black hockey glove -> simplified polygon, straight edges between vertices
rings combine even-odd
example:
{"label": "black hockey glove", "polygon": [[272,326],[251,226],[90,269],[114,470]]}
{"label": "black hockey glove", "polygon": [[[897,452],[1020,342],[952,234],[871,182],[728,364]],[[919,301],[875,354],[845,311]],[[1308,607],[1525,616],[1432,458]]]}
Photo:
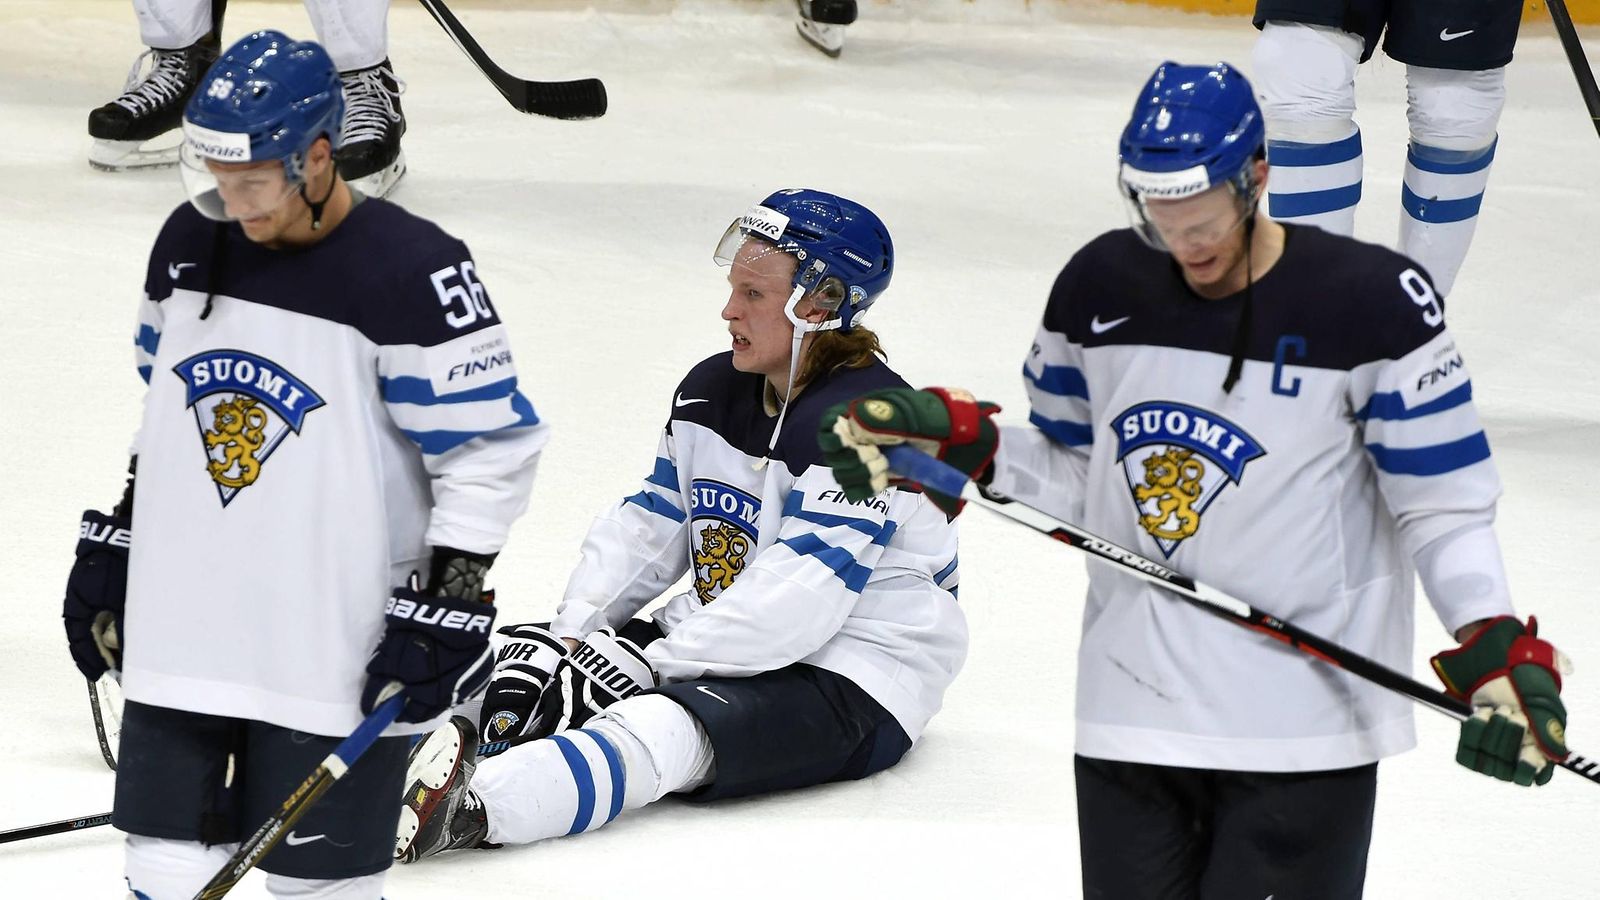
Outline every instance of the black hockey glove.
{"label": "black hockey glove", "polygon": [[615,702],[657,685],[658,679],[656,672],[638,644],[627,638],[619,636],[610,627],[603,627],[590,634],[569,656],[568,663],[574,674],[571,685],[573,694],[570,728],[580,727],[588,719]]}
{"label": "black hockey glove", "polygon": [[554,732],[564,712],[561,685],[557,675],[566,657],[566,646],[541,623],[504,626],[498,632],[508,640],[500,646],[493,678],[486,693],[481,715],[480,732],[485,743],[524,737],[535,739],[545,737]]}
{"label": "black hockey glove", "polygon": [[[424,592],[414,572],[408,585],[395,588],[386,608],[386,631],[367,667],[368,678],[360,701],[363,712],[369,714],[390,682],[400,682],[407,702],[397,722],[427,722],[482,690],[493,672],[494,657],[489,642],[496,610],[483,600],[457,596],[438,596],[439,587]],[[436,564],[433,583],[447,583]],[[482,571],[472,579],[481,597]]]}
{"label": "black hockey glove", "polygon": [[70,650],[77,668],[88,680],[95,681],[108,670],[121,668],[120,638],[127,587],[128,554],[131,541],[131,520],[125,516],[105,514],[90,510],[84,512],[80,526],[75,561],[69,574],[63,609],[63,619]]}

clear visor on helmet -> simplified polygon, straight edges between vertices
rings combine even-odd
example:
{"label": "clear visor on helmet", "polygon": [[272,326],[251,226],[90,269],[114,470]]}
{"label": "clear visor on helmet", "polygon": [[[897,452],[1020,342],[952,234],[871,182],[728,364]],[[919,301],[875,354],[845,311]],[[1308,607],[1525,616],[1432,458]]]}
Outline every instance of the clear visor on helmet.
{"label": "clear visor on helmet", "polygon": [[[808,299],[814,307],[836,312],[841,307],[847,292],[842,280],[828,273],[826,261],[809,254],[802,248],[785,250],[750,225],[750,214],[733,221],[720,239],[714,253],[714,259],[719,265],[746,269],[758,278],[775,278],[782,272],[789,282],[784,312],[793,324],[808,330],[825,330],[839,327],[842,323],[835,317],[820,323],[809,322],[799,316],[796,310],[801,300]],[[778,257],[786,259],[780,264]]]}
{"label": "clear visor on helmet", "polygon": [[300,187],[300,180],[289,178],[280,159],[251,162],[248,135],[218,132],[196,126],[186,121],[184,125],[185,138],[180,149],[180,170],[187,195],[192,205],[204,215],[216,221],[234,221],[270,215]]}
{"label": "clear visor on helmet", "polygon": [[1232,180],[1213,186],[1202,166],[1170,174],[1142,172],[1123,166],[1120,178],[1120,186],[1134,231],[1147,244],[1157,250],[1180,253],[1186,249],[1213,247],[1227,239],[1253,215],[1255,210],[1255,191],[1244,191],[1240,182]]}

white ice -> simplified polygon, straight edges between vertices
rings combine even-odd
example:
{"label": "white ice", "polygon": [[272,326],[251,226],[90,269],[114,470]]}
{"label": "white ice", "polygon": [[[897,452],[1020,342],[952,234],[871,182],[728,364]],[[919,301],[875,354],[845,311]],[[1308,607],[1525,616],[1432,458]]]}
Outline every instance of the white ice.
{"label": "white ice", "polygon": [[[393,64],[406,82],[410,174],[394,199],[465,239],[514,337],[527,393],[556,428],[531,505],[494,572],[507,622],[550,613],[590,518],[645,476],[676,379],[695,361],[728,345],[718,313],[726,288],[710,250],[730,218],[773,189],[804,184],[864,200],[890,224],[899,253],[894,284],[870,318],[911,383],[961,385],[1005,405],[1013,422],[1026,411],[1018,372],[1053,276],[1076,247],[1125,219],[1114,189],[1115,142],[1138,85],[1162,58],[1246,63],[1254,33],[1244,21],[1038,0],[866,2],[839,61],[826,59],[795,36],[787,1],[568,2],[462,6],[461,16],[501,65],[527,78],[603,77],[612,107],[601,121],[568,124],[514,113],[417,6],[397,3],[390,20]],[[130,5],[118,0],[12,0],[0,5],[0,305],[0,584],[0,830],[109,810],[113,780],[96,751],[83,689],[64,648],[58,614],[79,511],[116,500],[142,391],[130,359],[134,308],[154,231],[181,194],[174,172],[108,176],[86,166],[85,113],[115,93],[139,45]],[[973,628],[971,659],[924,739],[900,767],[865,781],[701,807],[668,800],[590,835],[525,848],[455,854],[392,872],[387,897],[817,898],[821,897],[1079,896],[1071,764],[1074,667],[1084,564],[1063,547],[976,512],[964,517],[962,602]],[[1574,750],[1600,754],[1600,491],[1590,464],[1600,462],[1600,290],[1595,283],[1600,150],[1554,36],[1529,25],[1509,73],[1510,100],[1478,236],[1449,307],[1506,486],[1499,526],[1517,601],[1578,664],[1566,690]],[[1370,898],[1600,897],[1600,788],[1564,772],[1538,791],[1488,781],[1453,764],[1453,723],[1419,710],[1420,747],[1383,764],[1368,883]],[[119,836],[105,828],[0,846],[0,893],[9,898],[120,898]],[[1405,138],[1403,67],[1379,58],[1358,79],[1368,167],[1359,233],[1375,242],[1394,239]],[[228,38],[263,25],[311,36],[299,4],[239,2],[228,11]],[[231,558],[208,560],[219,592],[293,561],[259,559],[243,544]],[[1446,637],[1419,601],[1418,673]],[[236,896],[265,896],[255,875]]]}

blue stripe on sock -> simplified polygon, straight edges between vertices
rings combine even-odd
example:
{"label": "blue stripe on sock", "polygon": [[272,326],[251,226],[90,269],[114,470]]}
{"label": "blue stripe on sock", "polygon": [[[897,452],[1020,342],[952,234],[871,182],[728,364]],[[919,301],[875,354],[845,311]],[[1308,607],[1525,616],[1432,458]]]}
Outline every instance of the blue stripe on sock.
{"label": "blue stripe on sock", "polygon": [[1271,167],[1311,167],[1337,164],[1352,160],[1362,155],[1362,145],[1360,131],[1350,137],[1333,143],[1310,143],[1287,141],[1268,141],[1267,146],[1268,162]]}
{"label": "blue stripe on sock", "polygon": [[587,760],[571,740],[559,735],[553,735],[549,738],[556,743],[572,772],[578,793],[578,807],[573,824],[567,834],[571,835],[585,831],[592,817],[596,798],[592,774]]}
{"label": "blue stripe on sock", "polygon": [[1497,146],[1497,140],[1486,148],[1469,151],[1455,151],[1413,143],[1408,146],[1407,160],[1409,164],[1422,171],[1445,175],[1464,175],[1482,171],[1492,164]]}
{"label": "blue stripe on sock", "polygon": [[1286,194],[1269,192],[1268,197],[1269,215],[1277,219],[1316,215],[1354,207],[1360,202],[1362,191],[1362,181],[1340,188]]}
{"label": "blue stripe on sock", "polygon": [[581,733],[589,735],[599,747],[607,762],[611,777],[611,805],[606,821],[611,822],[621,811],[625,792],[625,777],[619,754],[613,745],[600,733],[587,729],[580,729]]}
{"label": "blue stripe on sock", "polygon": [[1409,185],[1403,184],[1401,201],[1406,213],[1414,219],[1426,223],[1440,224],[1463,221],[1478,216],[1483,197],[1482,193],[1466,198],[1454,200],[1424,199],[1413,192]]}

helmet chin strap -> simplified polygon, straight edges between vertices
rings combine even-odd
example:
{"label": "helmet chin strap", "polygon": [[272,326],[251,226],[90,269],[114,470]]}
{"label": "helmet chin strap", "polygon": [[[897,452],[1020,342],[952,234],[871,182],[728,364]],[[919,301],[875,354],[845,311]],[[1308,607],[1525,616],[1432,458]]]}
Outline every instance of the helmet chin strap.
{"label": "helmet chin strap", "polygon": [[758,472],[766,467],[777,443],[794,390],[804,337],[808,333],[837,329],[843,326],[842,320],[835,318],[819,322],[811,322],[799,316],[796,311],[800,301],[806,294],[804,286],[796,285],[784,308],[785,315],[794,326],[786,387],[775,426],[765,456],[752,465]]}

